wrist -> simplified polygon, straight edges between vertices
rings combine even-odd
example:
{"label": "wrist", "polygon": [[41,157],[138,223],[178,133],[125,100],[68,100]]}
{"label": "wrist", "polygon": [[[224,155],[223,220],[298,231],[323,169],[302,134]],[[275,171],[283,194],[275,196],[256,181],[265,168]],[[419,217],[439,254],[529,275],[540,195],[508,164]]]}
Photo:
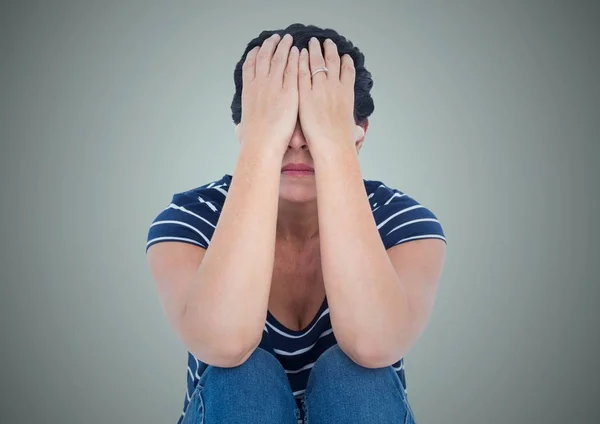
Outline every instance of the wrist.
{"label": "wrist", "polygon": [[343,158],[353,157],[358,155],[356,147],[353,143],[347,142],[340,142],[340,140],[323,140],[317,143],[309,143],[311,154],[317,167],[321,161],[325,166],[333,161],[336,162]]}
{"label": "wrist", "polygon": [[273,156],[278,157],[282,159],[288,146],[288,142],[283,142],[267,137],[261,137],[251,136],[240,139],[242,150],[257,151],[270,157]]}
{"label": "wrist", "polygon": [[276,145],[270,146],[265,146],[265,143],[243,142],[239,154],[238,161],[250,164],[253,166],[273,166],[280,170],[283,159],[284,152],[276,148]]}

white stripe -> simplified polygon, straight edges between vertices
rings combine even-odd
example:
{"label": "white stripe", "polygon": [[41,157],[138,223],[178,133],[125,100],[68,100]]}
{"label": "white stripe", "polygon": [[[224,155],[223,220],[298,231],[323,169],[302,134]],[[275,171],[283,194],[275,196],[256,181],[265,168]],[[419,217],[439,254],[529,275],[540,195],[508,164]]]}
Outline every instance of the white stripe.
{"label": "white stripe", "polygon": [[297,370],[286,370],[284,371],[288,374],[297,374],[305,370],[309,369],[313,367],[315,363],[311,363]]}
{"label": "white stripe", "polygon": [[375,193],[374,192],[368,195],[368,199],[369,199],[373,196],[374,196]]}
{"label": "white stripe", "polygon": [[159,238],[150,239],[152,240],[148,241],[146,247],[155,242],[168,240],[173,241],[185,241],[190,242],[199,246],[204,247],[201,243],[200,243],[195,240],[186,238],[176,237],[157,237]]}
{"label": "white stripe", "polygon": [[211,188],[215,189],[220,192],[221,192],[226,198],[228,193],[220,187],[223,187],[221,186],[216,186]]}
{"label": "white stripe", "polygon": [[394,244],[396,245],[400,243],[412,240],[420,239],[433,238],[440,239],[446,241],[445,237],[435,234],[428,234],[430,235],[425,235],[409,237],[404,239],[402,239],[396,243]]}
{"label": "white stripe", "polygon": [[399,371],[401,371],[404,367],[404,363],[400,363],[402,364],[397,368],[392,366],[393,369],[398,372]]}
{"label": "white stripe", "polygon": [[304,394],[305,392],[305,390],[300,390],[292,393],[294,397],[298,397]]}
{"label": "white stripe", "polygon": [[197,358],[193,355],[192,355],[194,358],[196,362],[196,368],[197,366],[195,374],[197,380],[201,379],[200,378],[199,373],[198,375],[199,367],[199,362]]}
{"label": "white stripe", "polygon": [[388,200],[384,205],[388,205],[395,197],[402,197],[406,196],[406,194],[402,194],[395,192]]}
{"label": "white stripe", "polygon": [[403,227],[409,225],[420,222],[435,222],[439,223],[440,222],[436,219],[432,218],[425,218],[421,219],[418,219],[406,222],[396,227],[387,233],[386,236],[387,236],[398,229]]}
{"label": "white stripe", "polygon": [[213,212],[217,212],[217,208],[209,201],[204,200],[201,196],[199,196],[197,197],[200,202],[208,206]]}
{"label": "white stripe", "polygon": [[190,375],[192,379],[193,381],[194,379],[194,374],[192,372],[191,368],[188,366],[187,368],[188,372]]}
{"label": "white stripe", "polygon": [[[273,349],[275,353],[285,356],[292,356],[301,354],[306,352],[312,349],[318,342],[318,339],[315,343],[305,348],[292,352],[288,352],[277,349]],[[329,329],[322,333],[318,338],[319,339],[328,335],[332,333],[334,329]]]}
{"label": "white stripe", "polygon": [[165,224],[172,224],[184,226],[191,229],[201,236],[205,241],[207,245],[210,243],[209,239],[199,230],[193,226],[187,223],[180,221],[170,220],[166,220],[164,221],[160,221],[154,222],[151,226],[151,227],[156,225]]}
{"label": "white stripe", "polygon": [[266,324],[279,334],[288,338],[295,339],[301,338],[303,337],[312,331],[312,329],[316,326],[320,319],[327,315],[329,312],[329,308],[326,308],[316,321],[314,325],[307,330],[302,334],[297,336],[291,335],[281,330],[280,330],[267,321]]}
{"label": "white stripe", "polygon": [[267,326],[265,324],[264,329],[264,331],[268,333],[269,333]]}
{"label": "white stripe", "polygon": [[392,219],[399,215],[415,209],[422,208],[425,206],[418,204],[420,205],[416,205],[406,208],[395,213],[382,222],[377,226],[377,229],[381,228],[384,225]]}
{"label": "white stripe", "polygon": [[191,215],[205,222],[209,225],[214,228],[216,228],[215,225],[206,219],[192,212],[181,206],[172,203],[165,209],[172,209],[179,210],[186,213]]}

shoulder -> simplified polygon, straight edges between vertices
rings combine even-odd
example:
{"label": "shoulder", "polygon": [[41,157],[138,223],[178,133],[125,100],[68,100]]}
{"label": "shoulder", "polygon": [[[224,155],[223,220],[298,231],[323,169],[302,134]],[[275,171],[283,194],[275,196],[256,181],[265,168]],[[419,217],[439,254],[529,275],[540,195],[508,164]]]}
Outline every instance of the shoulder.
{"label": "shoulder", "polygon": [[391,187],[381,181],[375,180],[364,180],[365,187],[376,225],[386,249],[398,244],[414,240],[432,238],[441,239],[446,243],[446,237],[441,224],[437,216],[428,206],[421,203],[412,196],[395,187]]}
{"label": "shoulder", "polygon": [[166,204],[165,208],[158,213],[152,222],[148,231],[146,247],[146,251],[153,244],[165,241],[175,241],[197,245],[206,249],[209,245],[227,195],[231,180],[231,176],[227,174],[219,179],[207,183],[198,187],[175,193],[171,196],[171,200]]}
{"label": "shoulder", "polygon": [[227,174],[221,178],[207,183],[201,186],[173,194],[169,207],[183,207],[187,206],[193,210],[210,210],[218,215],[222,209],[224,203],[227,196],[231,180],[231,176]]}

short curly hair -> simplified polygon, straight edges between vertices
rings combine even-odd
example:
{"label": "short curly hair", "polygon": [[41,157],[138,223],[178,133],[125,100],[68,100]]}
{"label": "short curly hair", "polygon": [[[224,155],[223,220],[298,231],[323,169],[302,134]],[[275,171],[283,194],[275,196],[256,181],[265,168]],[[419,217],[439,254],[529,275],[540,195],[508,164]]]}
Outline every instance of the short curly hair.
{"label": "short curly hair", "polygon": [[235,124],[240,124],[242,112],[242,104],[241,100],[243,84],[242,77],[242,67],[249,51],[260,45],[273,34],[278,33],[281,37],[287,33],[293,36],[293,44],[300,50],[304,47],[308,48],[308,43],[311,37],[316,37],[323,47],[323,42],[328,38],[335,42],[339,55],[349,54],[353,60],[355,69],[355,83],[354,88],[355,96],[354,111],[354,119],[356,124],[362,124],[374,112],[374,103],[370,92],[373,86],[372,74],[364,67],[365,58],[363,53],[350,41],[333,29],[327,28],[322,28],[312,25],[306,25],[299,23],[294,23],[286,28],[277,30],[266,30],[261,32],[258,37],[249,42],[240,60],[236,65],[234,72],[235,92],[231,105],[232,119]]}

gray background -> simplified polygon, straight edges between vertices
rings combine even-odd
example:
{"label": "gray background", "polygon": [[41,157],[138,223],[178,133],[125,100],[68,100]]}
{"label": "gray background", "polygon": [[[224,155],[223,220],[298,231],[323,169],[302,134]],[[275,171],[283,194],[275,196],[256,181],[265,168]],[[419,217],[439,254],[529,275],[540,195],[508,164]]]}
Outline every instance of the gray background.
{"label": "gray background", "polygon": [[366,67],[373,73],[375,110],[360,158],[365,178],[381,180],[411,195],[437,213],[449,238],[447,261],[430,326],[406,358],[409,397],[419,424],[582,423],[600,423],[597,395],[599,332],[594,324],[600,299],[598,229],[599,89],[598,8],[593,2],[553,1],[454,1],[320,2],[220,2],[216,5],[193,1],[1,2],[1,126],[0,315],[2,326],[0,422],[57,423],[174,423],[182,408],[186,377],[186,351],[163,318],[144,254],[147,227],[175,192],[202,185],[232,171],[239,150],[229,110],[233,89],[232,71],[247,42],[262,30],[281,28],[298,21],[334,28],[355,42],[366,55]]}

